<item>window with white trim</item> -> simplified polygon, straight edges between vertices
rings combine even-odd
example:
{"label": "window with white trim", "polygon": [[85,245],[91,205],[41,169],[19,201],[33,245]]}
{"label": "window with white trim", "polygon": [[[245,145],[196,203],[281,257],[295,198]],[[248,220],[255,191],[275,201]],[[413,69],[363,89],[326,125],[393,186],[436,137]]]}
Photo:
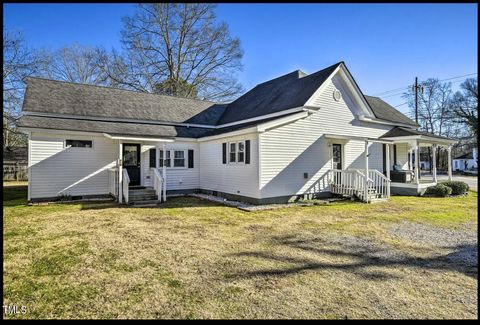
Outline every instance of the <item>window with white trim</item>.
{"label": "window with white trim", "polygon": [[[187,167],[186,163],[187,157],[187,150],[166,150],[165,163],[165,167],[170,168],[185,168]],[[163,150],[159,150],[159,167],[163,167],[164,155]]]}
{"label": "window with white trim", "polygon": [[242,163],[246,162],[245,161],[245,142],[243,141],[241,141],[237,143],[237,162]]}
{"label": "window with white trim", "polygon": [[173,166],[176,167],[185,167],[185,151],[181,150],[175,150],[174,153],[174,159]]}
{"label": "window with white trim", "polygon": [[231,163],[235,163],[236,161],[236,144],[234,141],[233,143],[229,143],[229,162]]}
{"label": "window with white trim", "polygon": [[93,146],[93,141],[91,140],[72,140],[68,139],[66,140],[65,141],[65,147],[82,148],[92,148]]}
{"label": "window with white trim", "polygon": [[[170,150],[167,150],[166,153],[165,163],[165,167],[171,167],[171,161],[170,154]],[[159,167],[163,167],[164,157],[163,153],[165,152],[163,150],[159,150]]]}
{"label": "window with white trim", "polygon": [[228,160],[229,164],[245,164],[245,154],[246,156],[245,147],[245,141],[240,141],[236,142],[232,142],[228,143],[228,155],[229,159]]}

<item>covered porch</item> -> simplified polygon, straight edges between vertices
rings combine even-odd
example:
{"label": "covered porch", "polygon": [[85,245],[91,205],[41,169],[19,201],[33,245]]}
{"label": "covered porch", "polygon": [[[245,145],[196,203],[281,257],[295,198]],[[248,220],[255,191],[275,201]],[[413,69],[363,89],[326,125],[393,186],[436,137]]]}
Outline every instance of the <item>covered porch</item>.
{"label": "covered porch", "polygon": [[[452,180],[452,159],[451,152],[452,146],[456,141],[451,139],[416,130],[401,128],[394,128],[381,138],[392,142],[389,146],[394,147],[394,156],[392,165],[389,166],[391,183],[391,193],[395,195],[423,195],[428,187],[438,184],[437,169],[437,158],[441,148],[446,149],[447,155],[447,170],[448,180]],[[430,148],[432,164],[432,170],[431,175],[422,175],[420,165],[420,148]],[[398,158],[396,147],[400,145],[406,146],[406,164],[399,164],[397,160]]]}
{"label": "covered porch", "polygon": [[[328,173],[327,178],[331,193],[355,197],[367,203],[386,200],[392,195],[423,195],[428,187],[436,185],[438,181],[437,176],[437,153],[439,148],[445,148],[448,156],[448,179],[452,181],[452,166],[451,147],[456,141],[415,130],[405,129],[396,127],[380,138],[371,138],[329,134],[325,136],[331,146],[331,168]],[[340,143],[346,143],[352,140],[355,141],[357,149],[363,142],[363,151],[361,156],[356,159],[354,166],[343,163],[343,155]],[[419,150],[423,147],[431,147],[432,156],[432,176],[421,176],[420,171]]]}
{"label": "covered porch", "polygon": [[[166,186],[167,171],[165,159],[162,164],[158,158],[162,156],[157,153],[161,150],[166,151],[167,144],[173,142],[173,139],[143,136],[116,135],[104,133],[103,135],[108,138],[115,141],[118,147],[118,158],[116,161],[116,166],[108,170],[108,179],[110,192],[120,204],[130,204],[135,203],[155,205],[167,201]],[[143,175],[145,169],[152,170],[152,180],[146,184],[144,178],[149,176]],[[149,156],[147,160],[143,154],[145,150],[149,150]],[[156,153],[151,153],[152,149]]]}

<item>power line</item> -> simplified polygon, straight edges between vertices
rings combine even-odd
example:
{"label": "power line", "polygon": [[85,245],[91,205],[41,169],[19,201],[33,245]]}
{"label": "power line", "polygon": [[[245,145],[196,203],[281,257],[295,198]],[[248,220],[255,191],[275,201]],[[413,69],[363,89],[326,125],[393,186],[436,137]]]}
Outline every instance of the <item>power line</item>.
{"label": "power line", "polygon": [[[382,96],[388,94],[388,97],[389,97],[397,95],[403,93],[403,91],[398,93],[399,92],[398,91],[407,89],[411,87],[411,85],[410,85],[386,91],[378,93],[372,96],[379,96],[383,98],[387,97],[387,96]],[[474,73],[472,73],[459,76],[451,77],[444,79],[438,80],[440,81],[444,81],[456,79],[474,75],[479,74],[476,72]],[[392,92],[397,92],[396,94],[389,94]]]}
{"label": "power line", "polygon": [[408,104],[408,102],[404,102],[404,103],[397,105],[394,107],[398,107]]}

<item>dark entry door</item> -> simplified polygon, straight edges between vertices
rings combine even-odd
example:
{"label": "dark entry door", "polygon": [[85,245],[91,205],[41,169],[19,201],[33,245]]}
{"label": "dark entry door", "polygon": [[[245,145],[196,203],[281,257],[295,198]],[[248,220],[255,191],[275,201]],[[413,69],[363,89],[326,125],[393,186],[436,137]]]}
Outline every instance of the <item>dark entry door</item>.
{"label": "dark entry door", "polygon": [[140,185],[140,144],[123,144],[123,167],[127,170],[130,180],[130,186]]}
{"label": "dark entry door", "polygon": [[332,151],[333,149],[333,169],[337,169],[341,170],[342,168],[342,151],[341,144],[333,144],[332,147],[333,145]]}

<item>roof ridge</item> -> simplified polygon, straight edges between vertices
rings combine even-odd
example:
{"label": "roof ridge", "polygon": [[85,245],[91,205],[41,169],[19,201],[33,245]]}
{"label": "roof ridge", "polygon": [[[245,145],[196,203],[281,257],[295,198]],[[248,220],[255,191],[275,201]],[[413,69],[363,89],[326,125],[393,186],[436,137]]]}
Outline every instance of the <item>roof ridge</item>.
{"label": "roof ridge", "polygon": [[171,95],[159,94],[146,92],[136,91],[138,90],[124,89],[118,88],[111,86],[96,85],[84,83],[80,83],[68,81],[58,80],[41,77],[34,76],[30,76],[25,79],[36,79],[43,80],[51,82],[66,84],[78,85],[99,88],[104,88],[116,90],[123,91],[133,92],[139,94],[154,95],[154,96],[174,98],[181,99],[204,102],[215,104],[229,104],[227,103],[219,103],[206,100],[204,100],[193,98],[183,97]]}

